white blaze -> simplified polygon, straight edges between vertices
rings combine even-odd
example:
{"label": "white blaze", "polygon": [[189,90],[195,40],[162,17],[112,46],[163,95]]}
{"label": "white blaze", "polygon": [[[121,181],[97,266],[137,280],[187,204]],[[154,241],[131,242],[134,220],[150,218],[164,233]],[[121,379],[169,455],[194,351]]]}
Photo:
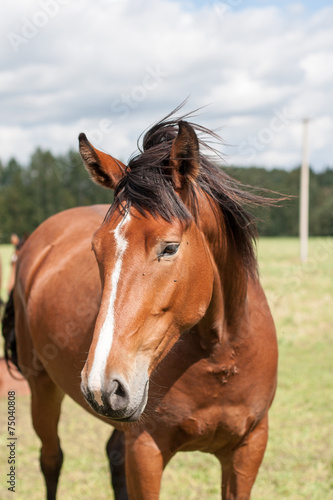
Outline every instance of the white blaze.
{"label": "white blaze", "polygon": [[89,375],[88,384],[89,389],[93,392],[96,400],[99,404],[102,404],[101,395],[101,390],[103,383],[105,370],[107,361],[112,345],[114,329],[114,309],[118,285],[121,271],[123,256],[128,245],[127,241],[121,233],[121,229],[124,227],[125,223],[129,222],[130,218],[129,212],[127,212],[122,220],[114,231],[114,234],[116,242],[116,261],[111,280],[111,290],[107,312],[101,329],[99,335],[94,355],[93,364]]}

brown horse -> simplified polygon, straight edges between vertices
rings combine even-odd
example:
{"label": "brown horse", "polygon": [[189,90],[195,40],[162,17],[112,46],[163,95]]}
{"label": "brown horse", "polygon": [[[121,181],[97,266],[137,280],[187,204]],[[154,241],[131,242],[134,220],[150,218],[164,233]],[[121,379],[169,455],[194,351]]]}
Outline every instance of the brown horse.
{"label": "brown horse", "polygon": [[158,499],[163,469],[178,451],[198,450],[216,455],[222,465],[222,499],[248,499],[265,451],[268,433],[268,411],[275,393],[277,376],[277,345],[274,325],[258,276],[253,247],[254,230],[251,217],[243,207],[244,203],[267,203],[266,199],[244,191],[200,151],[198,136],[205,129],[169,116],[146,133],[142,151],[125,166],[114,158],[95,149],[84,135],[80,135],[80,152],[86,167],[96,182],[115,191],[115,199],[110,209],[100,206],[71,209],[48,219],[29,237],[19,257],[14,293],[16,338],[19,366],[31,386],[33,425],[42,443],[40,460],[49,500],[54,499],[63,458],[57,428],[63,396],[67,394],[84,408],[115,428],[107,447],[116,499],[146,500]]}

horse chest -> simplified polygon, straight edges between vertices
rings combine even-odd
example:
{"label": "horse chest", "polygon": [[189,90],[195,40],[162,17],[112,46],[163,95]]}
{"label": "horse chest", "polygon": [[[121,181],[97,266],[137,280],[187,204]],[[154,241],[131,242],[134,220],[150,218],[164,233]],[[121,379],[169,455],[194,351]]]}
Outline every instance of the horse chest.
{"label": "horse chest", "polygon": [[238,380],[239,376],[237,364],[234,360],[230,359],[229,363],[213,364],[203,360],[195,368],[194,372],[190,369],[181,377],[177,381],[164,397],[156,410],[160,425],[164,427],[166,432],[170,427],[174,430],[170,434],[170,446],[173,451],[180,450],[187,451],[200,450],[212,453],[226,446],[235,444],[245,435],[255,420],[255,410],[247,399]]}
{"label": "horse chest", "polygon": [[205,452],[214,453],[223,448],[236,445],[246,434],[253,425],[255,420],[254,416],[245,405],[214,405],[212,406],[198,409],[191,414],[187,416],[175,427],[176,431],[172,435],[170,441],[170,446],[172,451],[191,451],[200,450]]}

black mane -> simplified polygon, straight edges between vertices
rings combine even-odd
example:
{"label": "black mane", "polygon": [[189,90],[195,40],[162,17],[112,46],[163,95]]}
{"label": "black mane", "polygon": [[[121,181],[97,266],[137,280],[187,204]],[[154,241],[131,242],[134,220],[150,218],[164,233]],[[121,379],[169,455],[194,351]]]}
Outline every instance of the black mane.
{"label": "black mane", "polygon": [[[190,196],[190,211],[175,192],[168,167],[171,148],[173,141],[177,135],[179,121],[186,119],[189,115],[174,119],[173,112],[164,119],[156,124],[144,134],[141,147],[138,154],[130,159],[124,176],[119,183],[115,191],[115,198],[107,217],[117,210],[125,211],[134,206],[144,216],[146,211],[155,216],[159,216],[170,222],[175,218],[187,223],[192,219],[197,217],[196,193],[193,187]],[[233,238],[235,245],[244,265],[251,274],[256,268],[256,259],[254,251],[254,242],[257,236],[255,217],[244,207],[275,205],[277,200],[258,195],[248,186],[244,186],[234,180],[225,172],[208,155],[200,153],[200,173],[196,184],[213,200],[217,203],[224,218],[229,237]],[[192,123],[187,120],[197,133],[201,149],[217,152],[205,141],[200,137],[205,136],[211,139],[220,139],[215,133],[201,126]]]}

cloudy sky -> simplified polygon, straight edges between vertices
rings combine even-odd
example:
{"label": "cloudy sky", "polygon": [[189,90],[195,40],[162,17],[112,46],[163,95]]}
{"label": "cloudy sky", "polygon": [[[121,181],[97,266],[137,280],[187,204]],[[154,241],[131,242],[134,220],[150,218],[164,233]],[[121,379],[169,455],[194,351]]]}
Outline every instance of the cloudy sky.
{"label": "cloudy sky", "polygon": [[83,130],[96,146],[126,161],[136,148],[136,141],[141,132],[189,97],[185,111],[204,106],[195,121],[212,129],[219,129],[226,144],[221,148],[228,164],[291,168],[299,164],[301,156],[302,118],[309,118],[310,160],[314,169],[320,170],[333,163],[333,1],[207,0],[37,0],[18,0],[2,3],[0,70],[0,159],[6,161],[13,156],[25,163],[37,145],[59,154],[77,146],[77,135]]}

